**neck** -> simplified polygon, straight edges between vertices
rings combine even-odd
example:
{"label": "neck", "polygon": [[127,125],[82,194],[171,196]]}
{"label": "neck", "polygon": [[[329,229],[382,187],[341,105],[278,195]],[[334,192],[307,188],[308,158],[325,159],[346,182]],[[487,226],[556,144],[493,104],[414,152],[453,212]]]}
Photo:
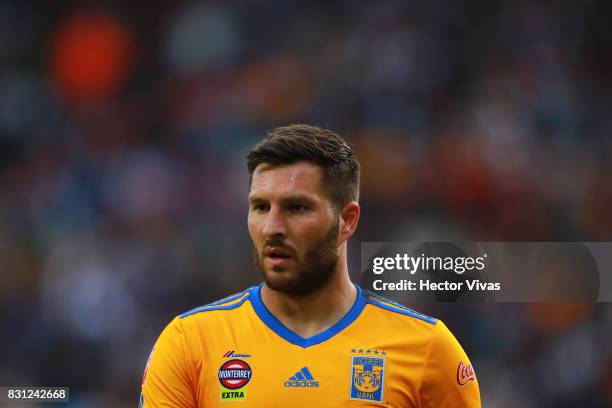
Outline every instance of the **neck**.
{"label": "neck", "polygon": [[290,330],[304,338],[308,338],[324,331],[335,324],[345,315],[355,302],[357,291],[349,278],[346,256],[346,249],[342,248],[338,264],[328,284],[315,292],[299,296],[282,293],[271,288],[264,284],[261,290],[261,297],[264,304],[273,315]]}

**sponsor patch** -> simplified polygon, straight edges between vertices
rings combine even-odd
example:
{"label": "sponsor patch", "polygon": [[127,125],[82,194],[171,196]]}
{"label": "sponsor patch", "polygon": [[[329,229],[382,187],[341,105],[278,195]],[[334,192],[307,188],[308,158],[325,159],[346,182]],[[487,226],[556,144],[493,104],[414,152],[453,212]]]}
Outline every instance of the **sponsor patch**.
{"label": "sponsor patch", "polygon": [[476,381],[476,376],[472,364],[466,364],[462,361],[458,363],[457,374],[457,381],[458,385],[463,386],[472,381]]}
{"label": "sponsor patch", "polygon": [[219,369],[218,373],[218,377],[220,384],[220,399],[222,402],[227,401],[237,401],[246,399],[247,386],[252,376],[252,370],[248,363],[242,360],[237,359],[233,359],[223,363]]}
{"label": "sponsor patch", "polygon": [[220,394],[220,398],[221,402],[236,401],[246,400],[246,387],[241,389],[235,390],[226,389],[225,387],[221,386]]}
{"label": "sponsor patch", "polygon": [[250,354],[246,354],[238,353],[237,354],[235,350],[229,350],[221,357],[226,358],[250,358],[251,356]]}
{"label": "sponsor patch", "polygon": [[385,357],[377,357],[370,355],[364,356],[358,355],[352,357],[350,399],[360,400],[381,402],[383,398],[384,375],[385,361]]}

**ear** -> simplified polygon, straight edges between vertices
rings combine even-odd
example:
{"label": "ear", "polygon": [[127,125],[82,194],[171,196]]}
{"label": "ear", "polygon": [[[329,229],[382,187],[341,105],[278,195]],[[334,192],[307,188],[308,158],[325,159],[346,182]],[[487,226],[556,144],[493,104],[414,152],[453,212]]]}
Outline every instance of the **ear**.
{"label": "ear", "polygon": [[340,228],[339,243],[343,243],[351,237],[355,231],[357,227],[358,222],[360,213],[360,209],[359,205],[356,201],[352,201],[345,205],[340,212]]}

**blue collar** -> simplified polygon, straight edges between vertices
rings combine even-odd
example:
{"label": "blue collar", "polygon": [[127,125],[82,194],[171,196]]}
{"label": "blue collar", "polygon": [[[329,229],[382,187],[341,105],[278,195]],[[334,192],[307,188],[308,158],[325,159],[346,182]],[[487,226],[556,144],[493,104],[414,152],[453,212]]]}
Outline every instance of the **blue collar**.
{"label": "blue collar", "polygon": [[324,342],[339,333],[357,319],[364,307],[366,302],[362,295],[362,291],[360,287],[356,285],[357,291],[356,300],[348,312],[336,323],[326,330],[311,337],[304,338],[290,330],[285,326],[267,309],[262,300],[260,294],[261,288],[263,284],[250,288],[250,301],[258,317],[275,333],[287,341],[295,345],[305,348]]}

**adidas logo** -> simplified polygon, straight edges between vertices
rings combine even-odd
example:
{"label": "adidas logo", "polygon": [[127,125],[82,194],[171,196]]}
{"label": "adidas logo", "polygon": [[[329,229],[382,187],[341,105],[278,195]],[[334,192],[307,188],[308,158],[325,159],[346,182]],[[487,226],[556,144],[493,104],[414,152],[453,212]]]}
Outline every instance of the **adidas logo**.
{"label": "adidas logo", "polygon": [[314,379],[307,367],[303,367],[300,371],[297,372],[286,381],[284,383],[284,387],[309,387],[307,388],[315,387],[319,387],[319,382],[314,380]]}

